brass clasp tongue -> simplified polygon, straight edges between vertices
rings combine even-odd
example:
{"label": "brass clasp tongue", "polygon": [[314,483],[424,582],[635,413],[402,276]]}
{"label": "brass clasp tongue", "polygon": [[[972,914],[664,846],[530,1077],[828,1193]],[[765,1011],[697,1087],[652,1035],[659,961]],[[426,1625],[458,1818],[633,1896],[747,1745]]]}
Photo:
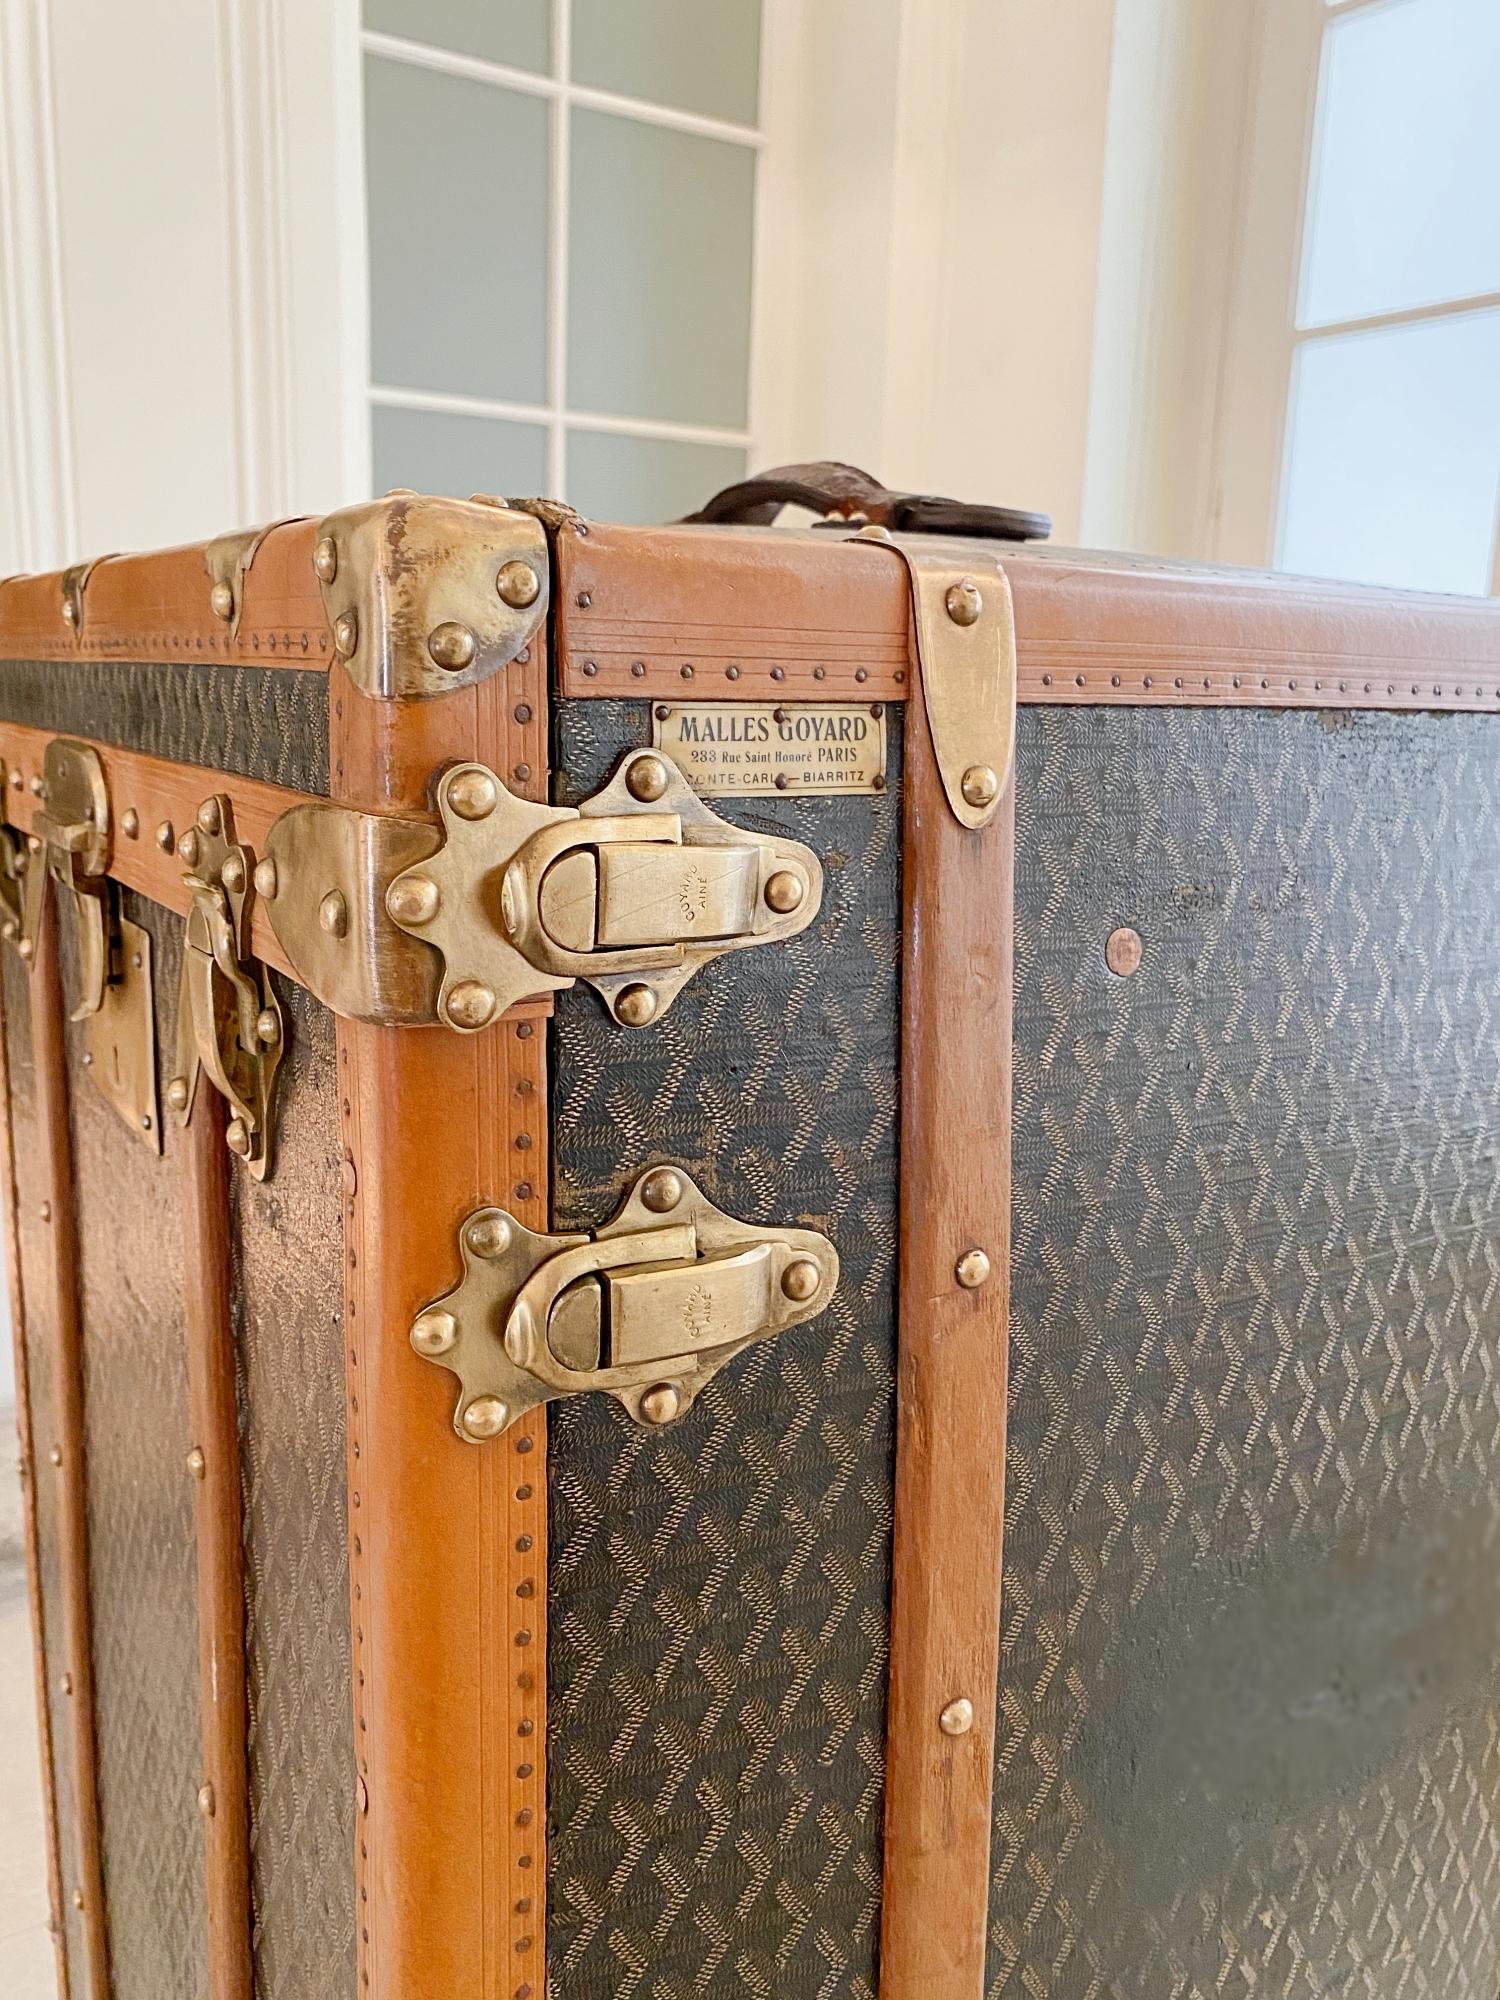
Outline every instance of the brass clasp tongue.
{"label": "brass clasp tongue", "polygon": [[838,1283],[839,1261],[830,1239],[813,1230],[744,1224],[713,1205],[679,1167],[655,1167],[638,1177],[615,1218],[591,1237],[531,1232],[500,1208],[483,1208],[470,1215],[459,1232],[464,1278],[418,1314],[410,1334],[416,1352],[457,1374],[461,1386],[453,1423],[459,1437],[475,1442],[497,1435],[541,1403],[597,1391],[613,1395],[642,1425],[663,1426],[686,1411],[708,1380],[747,1346],[817,1315],[829,1304]]}

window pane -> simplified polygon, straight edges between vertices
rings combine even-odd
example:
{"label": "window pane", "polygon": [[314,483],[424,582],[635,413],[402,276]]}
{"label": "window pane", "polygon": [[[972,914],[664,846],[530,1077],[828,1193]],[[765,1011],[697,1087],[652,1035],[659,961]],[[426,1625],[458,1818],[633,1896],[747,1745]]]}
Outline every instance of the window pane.
{"label": "window pane", "polygon": [[1449,591],[1484,593],[1490,589],[1500,472],[1500,312],[1487,312],[1311,341],[1302,347],[1294,379],[1280,561],[1293,571]]}
{"label": "window pane", "polygon": [[751,149],[577,108],[572,115],[570,286],[568,401],[577,410],[742,429],[746,423],[754,160]]}
{"label": "window pane", "polygon": [[574,82],[747,125],[757,120],[761,14],[760,0],[624,0],[573,0],[572,69]]}
{"label": "window pane", "polygon": [[569,502],[586,515],[618,522],[656,524],[676,519],[695,510],[721,488],[745,477],[746,454],[738,448],[574,430],[569,433],[567,444],[567,490]]}
{"label": "window pane", "polygon": [[534,403],[545,397],[548,141],[546,100],[400,62],[370,58],[365,63],[365,131],[369,218],[372,370],[380,384]]}
{"label": "window pane", "polygon": [[422,492],[466,498],[475,491],[506,496],[542,494],[547,488],[547,434],[544,427],[468,415],[376,405],[372,411],[373,486],[376,493],[403,486]]}
{"label": "window pane", "polygon": [[536,72],[550,72],[550,0],[363,0],[364,27],[440,48]]}
{"label": "window pane", "polygon": [[1500,4],[1495,0],[1396,0],[1335,19],[1328,25],[1318,150],[1313,170],[1301,320],[1313,324],[1500,289]]}

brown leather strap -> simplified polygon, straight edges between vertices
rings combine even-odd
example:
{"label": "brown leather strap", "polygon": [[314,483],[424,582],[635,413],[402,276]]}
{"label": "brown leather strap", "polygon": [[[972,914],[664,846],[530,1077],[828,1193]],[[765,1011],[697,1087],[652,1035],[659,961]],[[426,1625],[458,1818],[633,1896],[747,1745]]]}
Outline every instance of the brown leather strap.
{"label": "brown leather strap", "polygon": [[689,523],[770,525],[784,505],[796,504],[824,516],[859,517],[897,532],[983,537],[1010,541],[1043,540],[1051,533],[1051,518],[1043,514],[953,500],[937,496],[891,491],[862,469],[838,462],[824,461],[770,469],[724,489],[686,519]]}

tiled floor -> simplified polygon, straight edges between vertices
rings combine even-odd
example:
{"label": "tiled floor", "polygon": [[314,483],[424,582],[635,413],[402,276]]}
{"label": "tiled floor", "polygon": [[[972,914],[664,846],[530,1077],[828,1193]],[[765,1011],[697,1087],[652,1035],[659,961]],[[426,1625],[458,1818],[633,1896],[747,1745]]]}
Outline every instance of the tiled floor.
{"label": "tiled floor", "polygon": [[[23,1566],[13,1555],[0,1560],[0,1993],[7,2000],[50,2000],[56,1991],[55,1958],[47,1924],[43,1813],[36,1738],[36,1698]],[[0,1476],[12,1477],[8,1463]]]}

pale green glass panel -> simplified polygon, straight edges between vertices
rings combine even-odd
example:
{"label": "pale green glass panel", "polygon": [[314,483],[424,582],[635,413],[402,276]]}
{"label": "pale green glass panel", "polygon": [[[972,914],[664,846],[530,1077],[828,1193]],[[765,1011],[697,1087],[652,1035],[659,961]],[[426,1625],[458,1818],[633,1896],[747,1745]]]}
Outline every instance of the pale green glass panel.
{"label": "pale green glass panel", "polygon": [[572,118],[568,403],[576,411],[742,429],[747,421],[754,155],[749,148],[577,108]]}
{"label": "pale green glass panel", "polygon": [[568,501],[583,514],[596,519],[627,523],[660,524],[695,511],[718,490],[745,477],[746,453],[740,448],[571,429],[567,438],[566,468]]}
{"label": "pale green glass panel", "polygon": [[407,64],[371,57],[365,63],[365,112],[370,260],[372,374],[378,385],[538,403],[546,392],[548,106],[543,99]]}
{"label": "pale green glass panel", "polygon": [[545,493],[547,482],[547,434],[545,428],[466,414],[377,406],[372,409],[373,488],[377,494],[402,485],[423,492],[465,498],[477,492],[510,496]]}
{"label": "pale green glass panel", "polygon": [[545,73],[550,71],[550,0],[363,0],[363,23],[367,29],[513,67]]}
{"label": "pale green glass panel", "polygon": [[758,112],[761,0],[573,0],[572,75],[577,83],[742,124],[754,125]]}

